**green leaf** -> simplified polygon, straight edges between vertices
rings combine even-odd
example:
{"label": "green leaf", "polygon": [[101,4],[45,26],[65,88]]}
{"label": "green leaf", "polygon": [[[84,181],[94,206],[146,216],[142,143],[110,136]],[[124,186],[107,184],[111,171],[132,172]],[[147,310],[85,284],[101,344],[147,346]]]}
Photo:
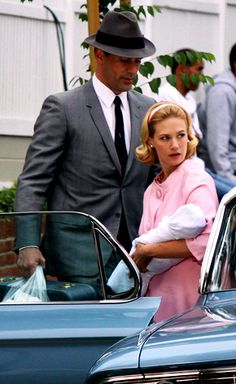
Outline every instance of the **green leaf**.
{"label": "green leaf", "polygon": [[85,8],[86,8],[87,11],[87,4],[85,3],[81,5],[80,8],[80,9]]}
{"label": "green leaf", "polygon": [[142,16],[146,17],[146,12],[143,6],[139,6],[137,11],[139,18],[140,21],[140,15],[144,15]]}
{"label": "green leaf", "polygon": [[207,82],[205,78],[205,75],[201,74],[200,76],[199,74],[199,81],[202,83],[206,83]]}
{"label": "green leaf", "polygon": [[214,84],[214,79],[211,77],[206,75],[204,76],[206,80],[209,84],[213,86]]}
{"label": "green leaf", "polygon": [[202,61],[204,59],[203,54],[203,52],[195,52],[196,58],[198,62],[198,60]]}
{"label": "green leaf", "polygon": [[190,83],[189,81],[189,77],[186,73],[182,73],[181,76],[181,78],[183,82],[186,86],[187,87],[189,87]]}
{"label": "green leaf", "polygon": [[197,59],[197,56],[195,52],[188,52],[188,51],[184,54],[186,54],[187,58],[191,64],[192,64],[196,63]]}
{"label": "green leaf", "polygon": [[77,85],[78,82],[80,86],[81,85],[84,85],[88,80],[83,78],[79,76],[75,76],[70,80],[69,84],[71,84],[69,85],[73,87],[73,86]]}
{"label": "green leaf", "polygon": [[208,52],[204,52],[202,53],[203,55],[203,59],[205,59],[205,60],[210,62],[210,63],[214,61],[215,61],[215,57],[214,54]]}
{"label": "green leaf", "polygon": [[140,65],[139,71],[143,76],[147,78],[151,75],[153,74],[154,70],[154,65],[150,62],[148,61]]}
{"label": "green leaf", "polygon": [[142,90],[141,87],[134,87],[134,90],[142,94]]}
{"label": "green leaf", "polygon": [[165,67],[167,66],[167,61],[165,55],[161,55],[157,57],[157,61],[160,62],[158,63]]}
{"label": "green leaf", "polygon": [[157,57],[157,61],[160,62],[158,63],[165,67],[170,66],[168,67],[172,67],[173,62],[173,58],[169,55],[161,55]]}
{"label": "green leaf", "polygon": [[170,76],[169,74],[166,78],[167,82],[171,85],[175,87],[176,87],[176,75],[172,74]]}
{"label": "green leaf", "polygon": [[148,83],[152,92],[158,94],[158,92],[161,82],[161,78],[155,78],[153,79]]}
{"label": "green leaf", "polygon": [[138,82],[138,76],[137,74],[133,82],[133,86],[137,86],[136,85]]}
{"label": "green leaf", "polygon": [[154,10],[152,6],[147,6],[147,12],[152,16],[154,16]]}
{"label": "green leaf", "polygon": [[79,18],[83,23],[84,21],[88,22],[88,18],[87,13],[81,13],[79,14]]}
{"label": "green leaf", "polygon": [[166,55],[166,59],[168,64],[167,65],[171,68],[173,64],[173,60],[172,56],[168,55]]}
{"label": "green leaf", "polygon": [[187,58],[184,52],[179,52],[181,53],[175,53],[174,52],[173,57],[177,62],[178,64],[182,63],[180,64],[186,65],[187,59]]}
{"label": "green leaf", "polygon": [[153,7],[156,12],[161,13],[161,9],[157,6],[154,5]]}
{"label": "green leaf", "polygon": [[190,79],[194,85],[195,85],[199,84],[200,80],[200,76],[197,74],[193,73],[190,75]]}

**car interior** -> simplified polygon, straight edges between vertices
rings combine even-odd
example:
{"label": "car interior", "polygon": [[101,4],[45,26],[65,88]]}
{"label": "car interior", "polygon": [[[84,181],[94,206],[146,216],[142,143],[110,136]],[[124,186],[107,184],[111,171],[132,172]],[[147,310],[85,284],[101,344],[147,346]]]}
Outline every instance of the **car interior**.
{"label": "car interior", "polygon": [[[46,212],[40,212],[0,214],[0,301],[4,304],[7,293],[20,283],[22,276],[21,272],[17,265],[17,258],[20,248],[29,247],[33,244],[38,246],[46,260],[46,267],[43,272],[46,282],[47,294],[49,302],[120,300],[136,298],[139,293],[140,287],[140,280],[137,271],[123,248],[98,220],[87,214],[75,212]],[[131,281],[131,288],[114,292],[108,284],[109,278],[117,265],[122,259],[128,269]]]}

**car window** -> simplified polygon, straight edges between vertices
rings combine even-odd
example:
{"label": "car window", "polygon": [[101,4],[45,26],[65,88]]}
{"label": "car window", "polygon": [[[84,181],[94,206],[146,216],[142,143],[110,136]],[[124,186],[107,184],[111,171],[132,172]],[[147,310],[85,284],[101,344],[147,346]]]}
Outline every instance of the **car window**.
{"label": "car window", "polygon": [[[0,298],[2,301],[13,282],[19,280],[21,273],[17,266],[17,254],[22,247],[38,246],[46,260],[45,276],[47,281],[47,291],[50,302],[65,301],[96,301],[133,298],[139,294],[139,277],[135,266],[128,258],[126,253],[123,249],[101,223],[91,216],[82,213],[70,212],[37,212],[39,213],[15,214],[0,214]],[[109,280],[114,270],[121,260],[125,262],[130,279],[130,285],[127,289],[122,288],[114,291],[109,284]]]}
{"label": "car window", "polygon": [[222,290],[235,289],[236,285],[236,211],[235,200],[232,200],[225,208],[224,214],[223,216],[219,233],[216,243],[210,267],[207,280],[207,290],[210,291]]}

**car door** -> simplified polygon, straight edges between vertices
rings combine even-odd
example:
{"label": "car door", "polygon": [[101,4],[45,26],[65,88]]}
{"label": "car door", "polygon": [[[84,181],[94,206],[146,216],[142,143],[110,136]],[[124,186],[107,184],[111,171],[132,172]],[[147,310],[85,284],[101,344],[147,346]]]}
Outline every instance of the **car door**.
{"label": "car door", "polygon": [[235,290],[236,286],[236,275],[235,271],[236,261],[236,188],[233,188],[230,192],[225,195],[222,200],[218,209],[208,243],[203,262],[201,271],[200,288],[200,292],[203,293],[231,290]]}
{"label": "car door", "polygon": [[[1,301],[0,310],[0,382],[33,384],[44,382],[48,384],[57,383],[83,383],[90,367],[106,348],[127,335],[135,333],[149,324],[160,303],[160,299],[140,297],[140,275],[135,265],[124,250],[102,224],[89,215],[73,212],[39,212],[35,213],[0,214],[0,297]],[[54,268],[50,272],[60,272],[57,264],[63,263],[63,255],[74,254],[71,259],[78,271],[76,276],[60,277],[45,272],[49,302],[5,302],[4,299],[12,284],[20,280],[20,272],[16,264],[19,240],[21,243],[35,228],[40,228],[39,246],[47,260]],[[131,283],[127,290],[121,289],[115,292],[109,285],[109,279],[115,267],[121,259],[127,267]],[[30,241],[36,240],[31,237]]]}

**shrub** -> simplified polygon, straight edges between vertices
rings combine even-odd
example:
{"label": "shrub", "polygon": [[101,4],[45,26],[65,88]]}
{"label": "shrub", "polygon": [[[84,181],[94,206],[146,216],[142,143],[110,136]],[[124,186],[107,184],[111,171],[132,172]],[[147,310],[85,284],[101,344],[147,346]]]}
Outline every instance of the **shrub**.
{"label": "shrub", "polygon": [[13,183],[12,187],[6,188],[2,188],[4,189],[0,190],[0,212],[10,212],[14,210],[14,203],[16,192],[17,183],[15,181],[14,184]]}

